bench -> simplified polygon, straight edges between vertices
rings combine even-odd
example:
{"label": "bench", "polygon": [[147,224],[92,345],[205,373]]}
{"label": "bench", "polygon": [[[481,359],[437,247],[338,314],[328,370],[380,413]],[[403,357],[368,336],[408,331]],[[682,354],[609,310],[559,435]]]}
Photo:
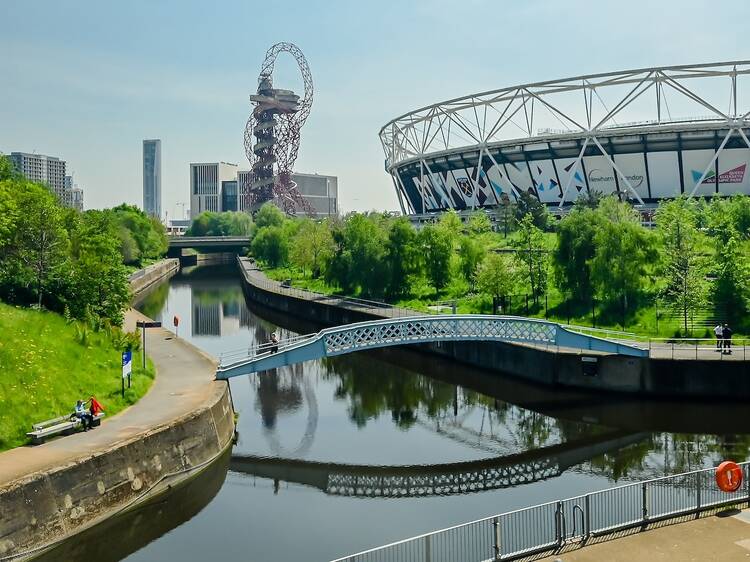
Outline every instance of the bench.
{"label": "bench", "polygon": [[[52,419],[37,423],[32,425],[33,431],[25,433],[31,440],[32,444],[37,445],[43,443],[46,438],[62,434],[68,435],[74,432],[83,425],[80,418],[71,418],[72,414],[68,414]],[[93,416],[92,427],[98,427],[101,423],[101,419],[106,415],[103,412]]]}

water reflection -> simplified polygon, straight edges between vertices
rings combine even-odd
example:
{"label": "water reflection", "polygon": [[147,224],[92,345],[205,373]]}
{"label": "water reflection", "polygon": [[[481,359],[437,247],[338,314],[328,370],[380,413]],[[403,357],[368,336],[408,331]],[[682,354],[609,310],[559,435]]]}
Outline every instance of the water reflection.
{"label": "water reflection", "polygon": [[[239,413],[239,439],[233,451],[227,482],[208,509],[131,557],[135,560],[170,559],[177,553],[182,561],[203,560],[220,550],[229,557],[263,560],[324,559],[481,516],[580,494],[619,482],[654,477],[716,464],[726,458],[746,460],[750,443],[750,422],[743,405],[643,401],[633,396],[603,395],[544,387],[448,362],[404,348],[388,348],[293,366],[232,380],[233,401]],[[254,305],[247,306],[235,268],[186,271],[174,278],[168,291],[154,291],[140,306],[153,317],[170,322],[172,315],[179,315],[190,333],[179,334],[215,356],[266,341],[273,330],[282,337],[316,331],[323,327]]]}

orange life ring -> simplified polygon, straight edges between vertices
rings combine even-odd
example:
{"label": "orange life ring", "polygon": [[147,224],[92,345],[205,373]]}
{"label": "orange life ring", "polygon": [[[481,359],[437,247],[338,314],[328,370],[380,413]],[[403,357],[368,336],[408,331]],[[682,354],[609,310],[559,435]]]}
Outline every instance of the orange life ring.
{"label": "orange life ring", "polygon": [[742,484],[743,478],[743,472],[741,467],[736,463],[732,461],[723,461],[716,469],[715,476],[717,485],[722,491],[729,492],[734,492],[738,490]]}

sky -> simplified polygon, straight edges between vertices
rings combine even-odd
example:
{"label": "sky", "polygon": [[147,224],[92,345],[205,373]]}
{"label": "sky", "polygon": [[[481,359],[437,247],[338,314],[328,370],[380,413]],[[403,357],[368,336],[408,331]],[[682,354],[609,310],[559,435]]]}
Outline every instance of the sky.
{"label": "sky", "polygon": [[[378,137],[379,128],[400,114],[446,99],[521,83],[632,68],[746,59],[741,27],[731,23],[748,21],[750,3],[743,1],[632,1],[624,2],[470,0],[456,1],[268,1],[242,0],[213,2],[138,0],[125,2],[0,0],[0,152],[36,152],[64,158],[78,185],[84,189],[86,209],[108,207],[124,202],[142,205],[142,139],[162,139],[162,209],[175,219],[189,206],[189,162],[227,161],[249,169],[243,146],[244,125],[250,112],[249,94],[257,88],[257,77],[266,51],[274,42],[289,41],[299,45],[308,59],[315,85],[312,112],[304,128],[295,171],[337,175],[341,210],[398,209],[398,205]],[[275,86],[301,91],[301,82],[292,57],[281,54],[274,77]]]}

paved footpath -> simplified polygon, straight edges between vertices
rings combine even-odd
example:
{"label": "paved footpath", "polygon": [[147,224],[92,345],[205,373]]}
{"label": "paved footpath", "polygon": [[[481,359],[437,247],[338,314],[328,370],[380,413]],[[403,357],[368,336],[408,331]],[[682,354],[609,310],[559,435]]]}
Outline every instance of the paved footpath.
{"label": "paved footpath", "polygon": [[544,562],[591,562],[610,561],[615,562],[658,561],[746,561],[750,560],[750,511],[744,510],[740,512],[733,510],[717,515],[709,516],[696,520],[668,525],[586,546],[580,549],[543,558]]}
{"label": "paved footpath", "polygon": [[[147,329],[147,352],[158,372],[150,391],[134,405],[111,418],[105,417],[100,427],[88,432],[81,432],[52,440],[42,445],[18,447],[0,454],[0,487],[39,471],[53,469],[110,449],[115,445],[143,434],[191,412],[208,403],[214,393],[223,389],[223,383],[214,382],[216,363],[213,358],[165,329]],[[124,328],[130,331],[134,330],[136,321],[147,318],[131,308],[125,315]]]}

